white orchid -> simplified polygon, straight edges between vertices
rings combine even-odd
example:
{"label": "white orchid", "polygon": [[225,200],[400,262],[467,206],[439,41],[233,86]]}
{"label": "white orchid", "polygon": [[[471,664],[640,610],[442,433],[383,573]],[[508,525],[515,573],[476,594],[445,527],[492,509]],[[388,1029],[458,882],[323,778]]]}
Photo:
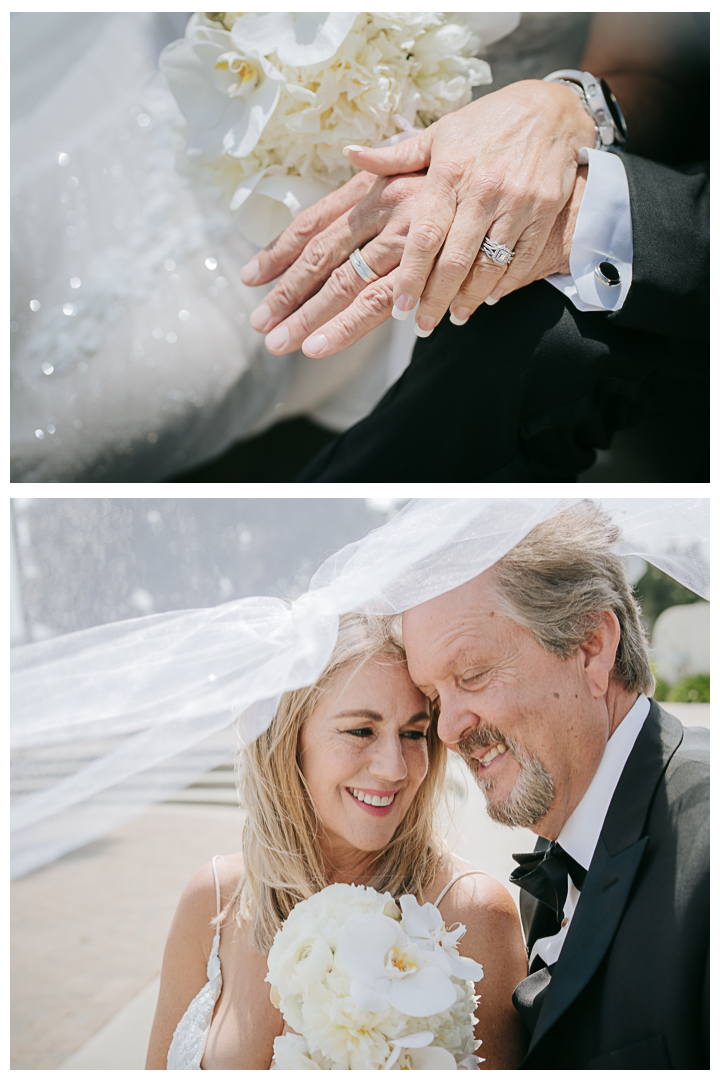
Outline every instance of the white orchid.
{"label": "white orchid", "polygon": [[296,905],[278,932],[268,956],[268,976],[272,1003],[279,1008],[290,1027],[299,1033],[275,1039],[275,1063],[278,1068],[363,1069],[446,1069],[472,1066],[478,1042],[473,1035],[475,1000],[473,983],[452,973],[457,930],[451,933],[448,953],[440,917],[402,897],[400,908],[388,893],[380,894],[372,888],[336,883]]}
{"label": "white orchid", "polygon": [[432,12],[337,12],[323,13],[193,13],[187,25],[184,39],[165,48],[159,62],[189,127],[186,154],[205,184],[219,189],[241,232],[261,246],[286,227],[297,213],[349,180],[355,170],[341,151],[348,142],[376,146],[396,141],[470,101],[473,86],[492,81],[488,64],[474,55],[486,38],[493,40],[514,27],[517,16]]}
{"label": "white orchid", "polygon": [[391,1044],[394,1048],[383,1068],[387,1070],[412,1069],[457,1069],[457,1065],[453,1056],[446,1050],[440,1047],[434,1047],[430,1045],[434,1039],[434,1034],[430,1031],[423,1031],[392,1040]]}
{"label": "white orchid", "polygon": [[170,43],[162,52],[159,63],[171,90],[189,126],[187,156],[199,163],[213,162],[224,155],[234,159],[245,158],[254,151],[277,105],[285,78],[263,55],[236,48],[230,32],[198,26],[198,34]]}
{"label": "white orchid", "polygon": [[338,959],[352,978],[350,992],[357,1004],[368,1011],[380,1011],[390,1005],[408,1016],[422,1017],[441,1012],[455,1004],[457,994],[451,979],[451,964],[444,952],[421,950],[410,939],[398,922],[383,915],[350,920],[338,934]]}
{"label": "white orchid", "polygon": [[483,978],[483,967],[471,958],[460,956],[458,949],[458,943],[466,931],[466,927],[459,923],[452,929],[447,929],[438,909],[433,904],[427,903],[421,906],[413,895],[405,895],[400,898],[404,926],[410,939],[422,949],[435,952],[442,951],[449,961],[452,975],[460,979],[465,979],[477,982]]}
{"label": "white orchid", "polygon": [[302,67],[325,62],[335,55],[352,28],[358,12],[292,13],[276,12],[272,13],[248,13],[240,15],[232,26],[233,39],[240,48],[250,48],[266,56],[274,52],[281,63],[297,67]]}

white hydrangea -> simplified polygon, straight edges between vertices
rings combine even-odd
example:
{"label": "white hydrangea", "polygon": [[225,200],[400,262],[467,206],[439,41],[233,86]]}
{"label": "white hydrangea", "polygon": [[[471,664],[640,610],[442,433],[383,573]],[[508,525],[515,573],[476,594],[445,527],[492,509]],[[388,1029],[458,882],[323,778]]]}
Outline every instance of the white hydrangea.
{"label": "white hydrangea", "polygon": [[278,1068],[364,1069],[398,1068],[455,1068],[480,1045],[473,1037],[475,999],[473,981],[483,978],[481,965],[458,955],[457,942],[465,928],[447,931],[438,910],[429,904],[421,906],[412,898],[402,897],[399,909],[388,892],[381,894],[368,887],[335,883],[296,906],[279,930],[269,954],[267,980],[271,985],[271,999],[297,1034],[281,1036],[274,1041],[275,1062]]}
{"label": "white hydrangea", "polygon": [[354,171],[341,149],[350,142],[374,146],[407,135],[471,101],[473,86],[491,82],[490,66],[475,55],[483,40],[483,19],[488,19],[488,37],[498,35],[491,16],[436,12],[372,13],[195,13],[188,22],[184,38],[167,46],[159,63],[188,125],[187,153],[209,183],[221,189],[246,237],[265,244],[301,209],[349,180]]}

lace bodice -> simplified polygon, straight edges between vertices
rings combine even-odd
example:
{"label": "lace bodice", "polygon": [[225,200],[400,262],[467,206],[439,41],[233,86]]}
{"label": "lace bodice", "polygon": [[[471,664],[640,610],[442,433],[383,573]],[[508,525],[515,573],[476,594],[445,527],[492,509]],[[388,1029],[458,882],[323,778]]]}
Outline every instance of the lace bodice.
{"label": "lace bodice", "polygon": [[[200,1069],[206,1046],[216,1004],[222,989],[222,975],[219,955],[220,931],[218,926],[207,965],[207,982],[193,999],[177,1026],[168,1053],[167,1070]],[[468,874],[483,873],[473,870],[456,875],[444,888],[433,904],[437,907],[455,882]],[[215,856],[212,863],[216,889],[217,912],[220,913],[220,891]]]}

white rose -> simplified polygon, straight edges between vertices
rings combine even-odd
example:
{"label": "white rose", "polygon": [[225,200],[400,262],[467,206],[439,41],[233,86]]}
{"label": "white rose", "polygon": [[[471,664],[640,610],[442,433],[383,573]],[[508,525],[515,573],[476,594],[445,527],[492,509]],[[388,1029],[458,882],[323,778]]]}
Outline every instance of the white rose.
{"label": "white rose", "polygon": [[273,1056],[276,1068],[292,1070],[321,1069],[321,1065],[315,1062],[309,1054],[305,1038],[294,1033],[276,1037],[274,1041]]}

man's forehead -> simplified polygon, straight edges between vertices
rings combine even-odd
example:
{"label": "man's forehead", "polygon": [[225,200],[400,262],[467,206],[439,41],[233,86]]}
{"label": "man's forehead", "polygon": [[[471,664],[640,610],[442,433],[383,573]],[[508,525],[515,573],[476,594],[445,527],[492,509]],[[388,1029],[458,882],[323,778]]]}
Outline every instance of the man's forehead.
{"label": "man's forehead", "polygon": [[479,639],[488,628],[488,619],[494,618],[497,597],[493,593],[490,580],[485,573],[461,586],[413,608],[403,613],[403,636],[410,662],[414,653],[450,649],[460,651],[469,643],[467,639]]}
{"label": "man's forehead", "polygon": [[407,632],[411,634],[420,633],[437,624],[450,622],[471,621],[475,618],[480,619],[493,613],[497,604],[497,596],[494,590],[491,571],[487,571],[460,586],[403,612],[403,635]]}

